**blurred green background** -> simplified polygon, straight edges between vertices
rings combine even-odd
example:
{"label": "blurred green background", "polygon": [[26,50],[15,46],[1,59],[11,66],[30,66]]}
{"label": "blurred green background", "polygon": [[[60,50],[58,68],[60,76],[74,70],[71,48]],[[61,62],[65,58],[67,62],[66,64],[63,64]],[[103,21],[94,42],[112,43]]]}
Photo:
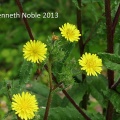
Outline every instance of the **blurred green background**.
{"label": "blurred green background", "polygon": [[[0,82],[3,81],[8,81],[19,78],[18,77],[19,71],[22,64],[24,60],[23,61],[22,49],[23,45],[30,39],[24,24],[23,20],[19,18],[14,18],[8,19],[4,18],[0,18],[0,72]],[[76,4],[75,0],[54,0],[56,1],[50,0],[21,0],[22,5],[25,13],[37,12],[39,14],[43,15],[44,12],[48,13],[49,12],[54,14],[56,11],[58,14],[58,18],[29,18],[28,21],[35,39],[43,41],[43,42],[47,40],[48,36],[52,36],[52,35],[54,31],[55,35],[60,35],[59,27],[65,23],[68,22],[74,24],[76,24]],[[91,33],[92,35],[91,40],[87,45],[85,49],[86,51],[94,53],[106,51],[106,30],[105,26],[104,7],[104,2],[101,0],[83,0],[82,5],[82,33],[83,41],[87,40],[87,39]],[[19,12],[19,10],[14,0],[0,0],[0,14],[8,14],[12,13]],[[8,108],[6,104],[7,98],[3,95],[5,94],[0,93],[0,120],[4,116],[4,112],[8,112]],[[113,0],[112,3],[112,13],[113,17],[117,8],[118,2],[117,0]],[[76,43],[76,47],[73,51],[73,55],[77,58],[79,58],[79,48],[77,44]],[[120,37],[119,30],[116,30],[115,41],[117,44],[120,40]]]}

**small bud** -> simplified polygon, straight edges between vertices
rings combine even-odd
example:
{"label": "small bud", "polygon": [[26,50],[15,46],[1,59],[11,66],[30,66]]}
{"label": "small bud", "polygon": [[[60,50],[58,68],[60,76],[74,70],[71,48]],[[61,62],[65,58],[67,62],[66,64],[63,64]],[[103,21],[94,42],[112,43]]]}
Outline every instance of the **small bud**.
{"label": "small bud", "polygon": [[53,32],[52,39],[54,41],[59,40],[59,37],[55,35],[54,34]]}

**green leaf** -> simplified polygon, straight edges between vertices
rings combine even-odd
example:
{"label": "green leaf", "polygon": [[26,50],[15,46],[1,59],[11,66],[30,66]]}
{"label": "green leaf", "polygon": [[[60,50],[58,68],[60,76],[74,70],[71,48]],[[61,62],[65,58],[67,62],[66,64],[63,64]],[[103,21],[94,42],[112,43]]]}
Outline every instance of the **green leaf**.
{"label": "green leaf", "polygon": [[[79,112],[74,108],[66,107],[67,108],[57,107],[55,108],[51,108],[49,113],[48,120],[85,120]],[[42,109],[41,107],[40,112],[41,120],[43,120],[45,109]]]}
{"label": "green leaf", "polygon": [[111,62],[120,64],[120,56],[115,54],[105,53],[99,53],[98,56],[102,58],[104,60],[106,60],[111,61]]}
{"label": "green leaf", "polygon": [[105,97],[103,93],[103,91],[106,91],[107,81],[107,80],[104,76],[100,75],[97,77],[88,77],[87,79],[88,85],[90,89],[90,93],[101,105],[101,106],[105,107],[106,106],[106,102],[104,97]]}
{"label": "green leaf", "polygon": [[25,86],[20,86],[19,81],[20,80],[12,80],[11,85],[11,89],[10,90],[12,95],[15,94],[16,94],[22,91],[24,89],[21,89]]}
{"label": "green leaf", "polygon": [[8,91],[7,90],[7,82],[5,81],[0,81],[0,86],[1,90],[0,91],[0,96],[7,95]]}
{"label": "green leaf", "polygon": [[86,3],[99,2],[103,2],[100,0],[83,0],[82,3]]}
{"label": "green leaf", "polygon": [[90,114],[87,114],[90,116],[91,120],[105,120],[104,116],[102,114],[98,113],[94,113]]}
{"label": "green leaf", "polygon": [[[52,100],[51,107],[59,107],[60,106],[62,101],[62,96],[61,98],[59,93],[54,93],[53,98],[52,96]],[[63,95],[63,94],[62,93],[62,95]]]}
{"label": "green leaf", "polygon": [[98,100],[101,105],[104,106],[105,106],[104,103],[105,105],[103,95],[93,86],[92,85],[90,89],[91,91],[90,92],[93,97],[97,100]]}
{"label": "green leaf", "polygon": [[62,62],[64,63],[66,60],[70,55],[72,51],[75,46],[75,44],[74,43],[66,42],[68,43],[64,43],[63,48],[64,52],[65,50],[65,55]]}
{"label": "green leaf", "polygon": [[116,55],[120,55],[120,43],[116,43],[114,46],[114,52]]}
{"label": "green leaf", "polygon": [[32,63],[25,60],[24,61],[21,67],[20,72],[20,76],[19,74],[20,80],[20,84],[23,83],[27,83],[30,79],[31,74],[32,72],[33,64]]}
{"label": "green leaf", "polygon": [[103,63],[108,69],[113,70],[120,70],[120,56],[116,55],[117,54],[103,53],[99,53],[98,56],[102,58]]}
{"label": "green leaf", "polygon": [[108,99],[110,100],[113,105],[115,110],[117,111],[115,112],[120,112],[120,104],[119,100],[120,98],[120,94],[119,94],[112,90],[109,90],[108,94],[107,95]]}
{"label": "green leaf", "polygon": [[32,86],[32,87],[26,89],[29,91],[35,94],[37,98],[40,105],[41,106],[46,106],[48,94],[49,94],[49,90],[47,86],[41,83],[36,81],[35,83],[35,81],[30,83]]}

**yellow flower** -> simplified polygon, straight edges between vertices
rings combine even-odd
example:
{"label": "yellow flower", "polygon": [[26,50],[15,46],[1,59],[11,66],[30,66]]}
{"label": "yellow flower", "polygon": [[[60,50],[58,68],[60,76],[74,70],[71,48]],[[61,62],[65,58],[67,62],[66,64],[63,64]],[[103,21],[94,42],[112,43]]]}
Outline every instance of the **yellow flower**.
{"label": "yellow flower", "polygon": [[67,23],[66,23],[61,27],[59,27],[60,30],[63,37],[65,37],[68,41],[72,42],[77,41],[79,40],[79,36],[81,36],[80,32],[76,27],[75,25]]}
{"label": "yellow flower", "polygon": [[14,94],[12,99],[13,101],[11,106],[13,111],[14,110],[16,115],[17,113],[20,118],[25,120],[32,119],[34,118],[35,114],[34,112],[37,112],[38,108],[38,104],[36,99],[35,96],[36,95],[31,95],[30,93],[26,92],[27,93],[23,92],[22,91],[22,95],[18,94]]}
{"label": "yellow flower", "polygon": [[34,41],[36,40],[33,41],[31,40],[27,42],[23,47],[23,52],[24,54],[23,55],[26,60],[29,61],[36,63],[42,62],[44,59],[45,61],[46,55],[45,55],[47,52],[46,44],[43,43],[39,41]]}
{"label": "yellow flower", "polygon": [[86,53],[84,54],[83,54],[81,58],[78,60],[80,65],[82,66],[81,70],[85,70],[86,71],[88,76],[94,75],[92,76],[97,76],[97,72],[99,75],[102,70],[102,60],[99,58],[98,57],[96,54]]}

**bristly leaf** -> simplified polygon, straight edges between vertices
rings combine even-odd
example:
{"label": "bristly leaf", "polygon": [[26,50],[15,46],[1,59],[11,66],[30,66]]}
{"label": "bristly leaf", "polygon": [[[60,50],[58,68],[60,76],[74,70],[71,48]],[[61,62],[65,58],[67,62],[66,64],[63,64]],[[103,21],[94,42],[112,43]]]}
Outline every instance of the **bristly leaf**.
{"label": "bristly leaf", "polygon": [[66,53],[62,62],[65,62],[66,60],[69,56],[75,46],[75,44],[73,43],[69,43],[65,45],[64,44],[63,49],[65,52]]}
{"label": "bristly leaf", "polygon": [[98,56],[101,57],[102,60],[104,65],[109,69],[114,70],[120,70],[120,56],[116,55],[117,54],[103,53],[99,53]]}
{"label": "bristly leaf", "polygon": [[20,80],[20,84],[23,83],[27,83],[30,79],[31,74],[32,72],[33,64],[32,63],[25,60],[24,61],[21,67],[20,72],[20,76],[19,74]]}
{"label": "bristly leaf", "polygon": [[[65,42],[64,43],[61,47],[65,54],[64,55],[61,59],[56,61],[53,63],[53,67],[52,67],[54,75],[57,77],[58,81],[63,81],[66,85],[69,84],[73,83],[74,79],[73,81],[72,74],[73,76],[72,71],[72,69],[74,65],[72,64],[77,64],[73,61],[75,60],[67,61],[67,60],[70,55],[70,54],[73,49],[75,44],[73,43],[71,43],[67,41]],[[59,57],[60,52],[57,56],[56,54],[56,58],[58,55],[58,59]]]}

